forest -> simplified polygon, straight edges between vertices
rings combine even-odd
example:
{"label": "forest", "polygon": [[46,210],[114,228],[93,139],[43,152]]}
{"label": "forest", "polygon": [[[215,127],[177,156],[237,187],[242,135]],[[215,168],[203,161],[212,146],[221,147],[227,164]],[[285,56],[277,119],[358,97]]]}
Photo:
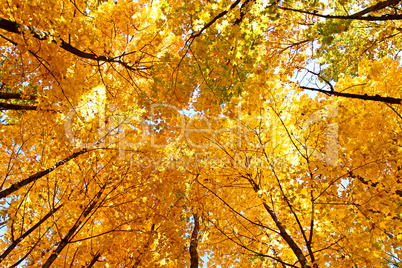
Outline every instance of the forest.
{"label": "forest", "polygon": [[402,0],[89,0],[0,0],[0,196],[0,267],[132,267],[245,268],[402,267]]}

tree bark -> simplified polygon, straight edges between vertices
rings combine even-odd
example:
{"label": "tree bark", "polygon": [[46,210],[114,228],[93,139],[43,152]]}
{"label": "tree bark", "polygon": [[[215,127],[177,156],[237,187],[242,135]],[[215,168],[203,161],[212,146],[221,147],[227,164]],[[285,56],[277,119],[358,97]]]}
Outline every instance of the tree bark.
{"label": "tree bark", "polygon": [[199,224],[199,217],[195,212],[193,215],[194,222],[194,226],[191,238],[189,251],[190,255],[190,268],[198,268],[199,266],[199,257],[197,249],[198,244],[198,240]]}

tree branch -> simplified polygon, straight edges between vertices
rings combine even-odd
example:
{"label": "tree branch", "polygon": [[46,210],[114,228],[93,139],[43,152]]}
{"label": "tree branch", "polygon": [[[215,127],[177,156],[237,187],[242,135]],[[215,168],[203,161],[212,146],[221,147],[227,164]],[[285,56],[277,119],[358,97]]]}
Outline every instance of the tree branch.
{"label": "tree branch", "polygon": [[277,218],[276,213],[264,202],[263,201],[263,205],[267,212],[268,212],[278,228],[280,232],[280,235],[285,241],[289,246],[295,255],[302,266],[302,268],[310,268],[310,266],[301,249],[300,248],[293,239],[287,232],[281,221]]}
{"label": "tree branch", "polygon": [[99,259],[101,256],[100,252],[98,251],[94,256],[90,263],[89,264],[86,268],[92,268]]}
{"label": "tree branch", "polygon": [[17,183],[13,184],[8,188],[0,192],[0,198],[3,198],[18,190],[24,186],[30,183],[35,181],[40,178],[48,174],[54,170],[58,167],[63,165],[70,161],[70,160],[74,159],[80,155],[90,151],[87,149],[83,149],[78,152],[74,153],[66,158],[60,161],[59,161],[51,167],[47,169],[30,176],[27,178]]}
{"label": "tree branch", "polygon": [[352,15],[356,17],[365,15],[373,12],[378,11],[387,7],[397,5],[402,0],[385,0],[387,1],[380,2],[361,11]]}
{"label": "tree branch", "polygon": [[199,262],[199,257],[197,249],[198,244],[198,240],[199,224],[199,216],[195,213],[193,214],[194,222],[194,226],[193,231],[191,237],[190,246],[189,250],[191,263],[190,266],[190,268],[198,268]]}
{"label": "tree branch", "polygon": [[0,99],[6,100],[10,99],[27,100],[36,100],[37,98],[37,96],[33,95],[28,95],[24,97],[23,94],[17,93],[6,93],[0,92]]}
{"label": "tree branch", "polygon": [[192,39],[194,39],[199,36],[207,29],[211,26],[219,19],[224,16],[231,10],[235,8],[241,1],[242,0],[237,0],[230,6],[228,10],[223,11],[216,16],[210,21],[205,25],[204,26],[198,33],[194,33],[190,36],[189,40]]}
{"label": "tree branch", "polygon": [[61,205],[56,208],[55,208],[50,211],[40,220],[33,226],[18,238],[12,242],[12,244],[1,254],[0,258],[0,262],[2,262],[17,245],[25,238],[38,228],[43,223],[57,211],[64,205]]}
{"label": "tree branch", "polygon": [[377,3],[376,5],[367,8],[361,11],[351,15],[346,16],[332,15],[325,15],[314,12],[307,11],[290,8],[285,7],[281,6],[278,6],[279,9],[283,10],[296,12],[324,18],[329,19],[337,19],[354,20],[377,21],[401,20],[402,20],[402,14],[392,14],[394,15],[387,14],[380,16],[363,16],[363,15],[384,9],[384,8],[398,4],[402,0],[388,0],[386,1]]}
{"label": "tree branch", "polygon": [[401,98],[387,97],[383,97],[379,95],[372,96],[365,94],[356,94],[339,92],[333,91],[329,91],[316,88],[301,86],[300,88],[307,90],[320,92],[325,94],[330,95],[341,97],[357,99],[374,101],[386,103],[391,104],[400,104],[402,103],[402,99]]}
{"label": "tree branch", "polygon": [[0,101],[0,111],[5,110],[37,110],[37,106],[21,105],[5,103],[1,103]]}
{"label": "tree branch", "polygon": [[249,4],[250,1],[253,2],[256,0],[245,0],[245,1],[242,5],[240,9],[240,17],[235,20],[234,25],[238,25],[242,22],[245,15],[246,15],[246,11],[243,9],[246,9],[248,4]]}
{"label": "tree branch", "polygon": [[79,229],[81,225],[84,221],[87,216],[93,211],[98,204],[101,199],[100,198],[106,187],[107,186],[103,186],[100,190],[93,198],[91,202],[82,213],[75,223],[70,229],[69,231],[60,242],[57,248],[54,250],[45,263],[42,267],[43,268],[49,268],[64,248],[70,241],[75,235],[77,230]]}
{"label": "tree branch", "polygon": [[[357,179],[361,182],[366,185],[368,185],[372,187],[378,187],[376,186],[380,183],[378,182],[372,183],[371,181],[367,180],[364,178],[360,176],[355,174],[351,171],[349,171],[348,174],[349,174],[351,178]],[[402,197],[402,190],[396,190],[395,193],[401,197]]]}
{"label": "tree branch", "polygon": [[136,260],[133,266],[131,267],[136,268],[138,268],[141,263],[142,259],[144,255],[151,245],[153,234],[154,236],[155,228],[155,224],[152,224],[148,239],[142,250],[136,259]]}
{"label": "tree branch", "polygon": [[134,71],[138,71],[151,68],[147,67],[136,68],[128,64],[127,62],[120,60],[120,57],[102,56],[101,54],[100,56],[82,51],[66,42],[63,39],[56,37],[49,32],[41,30],[2,18],[0,18],[0,29],[2,29],[12,33],[22,34],[27,31],[34,35],[32,36],[39,40],[51,40],[51,42],[57,44],[61,48],[81,58],[112,63],[118,63],[126,68]]}

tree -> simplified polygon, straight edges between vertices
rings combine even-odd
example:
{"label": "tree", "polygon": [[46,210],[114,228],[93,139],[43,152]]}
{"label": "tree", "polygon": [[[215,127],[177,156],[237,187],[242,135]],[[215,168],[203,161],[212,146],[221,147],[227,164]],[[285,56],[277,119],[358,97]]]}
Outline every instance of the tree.
{"label": "tree", "polygon": [[4,1],[0,19],[0,47],[2,58],[0,65],[0,123],[1,224],[0,263],[7,267],[216,267],[388,267],[401,265],[401,249],[398,242],[402,237],[401,178],[401,71],[399,51],[402,13],[400,1],[339,1],[335,2],[238,0],[233,1]]}

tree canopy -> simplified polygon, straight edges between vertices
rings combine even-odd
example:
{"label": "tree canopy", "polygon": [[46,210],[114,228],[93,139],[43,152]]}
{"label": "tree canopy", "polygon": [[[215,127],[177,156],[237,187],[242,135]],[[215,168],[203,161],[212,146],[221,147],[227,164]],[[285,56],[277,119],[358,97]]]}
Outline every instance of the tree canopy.
{"label": "tree canopy", "polygon": [[6,267],[226,267],[402,267],[402,68],[401,64],[402,0],[342,0],[332,1],[276,0],[135,0],[72,0],[50,1],[2,0],[0,15],[0,265]]}

